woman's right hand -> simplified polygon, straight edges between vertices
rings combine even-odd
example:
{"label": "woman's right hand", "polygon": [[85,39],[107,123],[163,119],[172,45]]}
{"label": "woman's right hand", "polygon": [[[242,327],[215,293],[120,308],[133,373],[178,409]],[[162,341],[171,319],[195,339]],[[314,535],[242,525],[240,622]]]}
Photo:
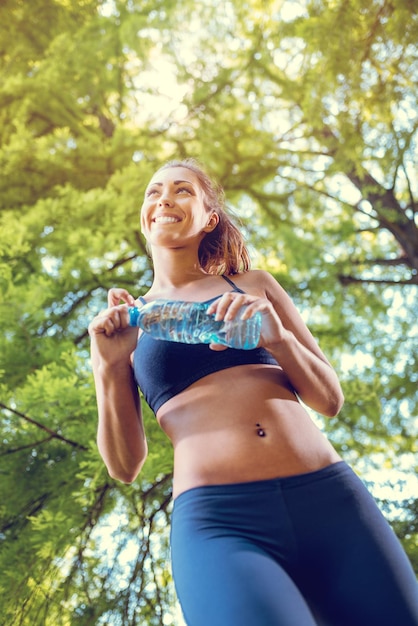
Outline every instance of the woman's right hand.
{"label": "woman's right hand", "polygon": [[[129,319],[128,306],[135,305],[135,299],[125,289],[109,289],[108,296],[108,308],[98,314],[90,323],[88,330],[91,339],[92,349],[106,365],[116,365],[129,359],[136,346],[138,335],[138,329],[134,327],[129,327]],[[119,304],[122,300],[123,304]]]}

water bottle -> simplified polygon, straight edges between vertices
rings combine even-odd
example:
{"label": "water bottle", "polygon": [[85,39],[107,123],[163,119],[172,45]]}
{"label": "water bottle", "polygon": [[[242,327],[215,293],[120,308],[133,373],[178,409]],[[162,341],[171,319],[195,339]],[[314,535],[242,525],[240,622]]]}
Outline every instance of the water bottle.
{"label": "water bottle", "polygon": [[245,305],[239,310],[235,319],[230,321],[216,321],[214,314],[207,314],[208,303],[200,302],[189,302],[158,299],[139,307],[129,307],[129,325],[139,327],[154,338],[159,339],[190,344],[203,343],[207,344],[212,343],[222,344],[232,348],[248,350],[256,348],[260,339],[261,325],[262,320],[261,313],[257,312],[250,319],[242,320],[241,315],[246,307]]}

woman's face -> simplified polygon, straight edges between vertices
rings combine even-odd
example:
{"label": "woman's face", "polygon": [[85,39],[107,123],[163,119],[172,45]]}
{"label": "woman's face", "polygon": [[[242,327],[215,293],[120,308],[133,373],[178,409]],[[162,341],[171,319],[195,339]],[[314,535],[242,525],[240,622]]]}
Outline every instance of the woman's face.
{"label": "woman's face", "polygon": [[204,196],[198,179],[195,173],[187,168],[181,167],[174,167],[159,170],[152,178],[145,192],[145,196],[141,211],[141,230],[150,244],[173,247],[179,247],[193,241],[200,243],[201,239],[216,226],[218,219],[216,213],[208,213],[204,205]]}

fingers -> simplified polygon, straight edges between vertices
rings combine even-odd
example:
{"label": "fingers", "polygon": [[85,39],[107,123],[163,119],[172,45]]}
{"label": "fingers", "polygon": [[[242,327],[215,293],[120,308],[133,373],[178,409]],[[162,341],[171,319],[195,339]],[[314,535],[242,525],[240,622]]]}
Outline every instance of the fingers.
{"label": "fingers", "polygon": [[249,294],[243,294],[235,292],[226,292],[217,300],[209,305],[207,312],[210,314],[214,314],[217,321],[223,320],[227,321],[235,319],[240,310],[244,305],[247,308],[239,315],[244,319],[249,319],[257,310],[262,310],[264,301],[269,302],[262,299],[258,298]]}
{"label": "fingers", "polygon": [[111,288],[108,292],[108,306],[113,307],[119,305],[121,301],[131,306],[134,306],[135,301],[134,297],[125,289],[121,288]]}
{"label": "fingers", "polygon": [[89,326],[89,334],[104,334],[108,337],[110,337],[129,326],[129,317],[127,305],[120,305],[109,308],[103,311],[93,319]]}
{"label": "fingers", "polygon": [[228,347],[228,346],[221,344],[214,343],[210,343],[209,346],[210,349],[214,351],[223,351],[229,348]]}

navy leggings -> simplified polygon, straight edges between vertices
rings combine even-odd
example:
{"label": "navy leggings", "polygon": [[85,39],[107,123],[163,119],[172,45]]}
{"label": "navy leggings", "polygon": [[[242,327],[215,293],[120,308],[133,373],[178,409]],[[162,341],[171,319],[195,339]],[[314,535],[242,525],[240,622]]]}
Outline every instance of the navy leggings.
{"label": "navy leggings", "polygon": [[172,564],[176,589],[187,625],[194,626],[418,626],[418,584],[411,566],[397,538],[364,485],[344,461],[317,471],[290,477],[246,483],[197,487],[179,495],[174,502],[171,532]]}

